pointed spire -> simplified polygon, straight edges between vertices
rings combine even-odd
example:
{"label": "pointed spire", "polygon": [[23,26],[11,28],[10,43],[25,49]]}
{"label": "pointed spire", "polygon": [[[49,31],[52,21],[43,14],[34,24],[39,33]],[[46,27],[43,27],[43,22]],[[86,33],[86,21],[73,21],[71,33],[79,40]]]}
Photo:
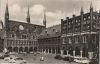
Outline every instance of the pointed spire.
{"label": "pointed spire", "polygon": [[81,7],[81,13],[83,13],[83,7]]}
{"label": "pointed spire", "polygon": [[90,11],[93,11],[93,6],[91,1],[90,7]]}
{"label": "pointed spire", "polygon": [[43,23],[46,29],[46,11],[44,9],[44,16]]}
{"label": "pointed spire", "polygon": [[91,10],[93,7],[92,3],[91,1],[90,8]]}
{"label": "pointed spire", "polygon": [[5,19],[9,19],[9,15],[8,4],[8,0],[7,1],[5,13]]}
{"label": "pointed spire", "polygon": [[28,2],[28,7],[27,14],[27,18],[26,19],[29,24],[30,22],[30,17],[29,8],[29,4]]}

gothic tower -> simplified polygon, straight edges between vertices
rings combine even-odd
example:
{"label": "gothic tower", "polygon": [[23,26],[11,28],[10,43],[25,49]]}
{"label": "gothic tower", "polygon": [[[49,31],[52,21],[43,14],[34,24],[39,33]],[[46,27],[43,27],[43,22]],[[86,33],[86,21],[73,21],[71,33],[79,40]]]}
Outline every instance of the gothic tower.
{"label": "gothic tower", "polygon": [[44,10],[44,16],[43,23],[46,29],[47,26],[46,25],[46,12]]}
{"label": "gothic tower", "polygon": [[29,8],[29,4],[28,6],[27,17],[26,19],[29,24],[30,22],[30,17]]}
{"label": "gothic tower", "polygon": [[9,15],[8,4],[8,0],[7,2],[5,12],[5,31],[8,32],[9,30]]}

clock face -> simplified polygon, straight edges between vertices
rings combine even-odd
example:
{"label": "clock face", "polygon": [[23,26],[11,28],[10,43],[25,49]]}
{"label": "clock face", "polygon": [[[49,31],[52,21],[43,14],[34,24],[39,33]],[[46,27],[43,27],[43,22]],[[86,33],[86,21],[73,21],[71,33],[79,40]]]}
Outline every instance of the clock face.
{"label": "clock face", "polygon": [[19,28],[20,30],[24,30],[24,29],[23,25],[20,25]]}

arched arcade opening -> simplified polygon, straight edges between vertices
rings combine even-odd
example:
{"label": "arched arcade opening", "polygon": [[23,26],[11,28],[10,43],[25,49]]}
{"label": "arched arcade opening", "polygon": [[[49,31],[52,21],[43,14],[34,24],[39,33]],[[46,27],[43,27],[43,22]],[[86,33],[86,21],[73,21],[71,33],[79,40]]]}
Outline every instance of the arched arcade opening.
{"label": "arched arcade opening", "polygon": [[11,52],[13,51],[12,47],[8,47],[8,51]]}
{"label": "arched arcade opening", "polygon": [[34,47],[34,52],[37,52],[37,47]]}
{"label": "arched arcade opening", "polygon": [[14,52],[18,52],[18,47],[14,47],[13,50]]}
{"label": "arched arcade opening", "polygon": [[23,47],[20,47],[19,50],[19,52],[23,52]]}
{"label": "arched arcade opening", "polygon": [[79,47],[76,47],[75,50],[75,56],[80,56],[80,51]]}
{"label": "arched arcade opening", "polygon": [[85,45],[83,48],[83,52],[82,56],[85,57],[89,56],[88,55],[88,49]]}
{"label": "arched arcade opening", "polygon": [[28,47],[26,47],[23,49],[25,50],[23,51],[28,53],[29,51],[28,52]]}
{"label": "arched arcade opening", "polygon": [[29,52],[33,52],[33,47],[30,47],[29,50]]}
{"label": "arched arcade opening", "polygon": [[69,47],[68,50],[68,54],[72,55],[73,57],[73,47]]}

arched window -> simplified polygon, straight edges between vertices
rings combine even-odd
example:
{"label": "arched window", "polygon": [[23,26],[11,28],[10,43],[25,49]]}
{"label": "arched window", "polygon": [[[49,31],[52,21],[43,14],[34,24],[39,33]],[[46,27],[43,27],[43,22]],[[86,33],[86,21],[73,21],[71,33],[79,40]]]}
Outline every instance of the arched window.
{"label": "arched window", "polygon": [[26,39],[28,37],[26,35],[22,35],[22,39]]}
{"label": "arched window", "polygon": [[83,19],[86,20],[86,18]]}
{"label": "arched window", "polygon": [[77,45],[78,41],[78,37],[75,37],[75,42]]}
{"label": "arched window", "polygon": [[83,36],[83,43],[87,43],[87,41],[86,36]]}
{"label": "arched window", "polygon": [[33,39],[35,39],[35,36],[33,34]]}
{"label": "arched window", "polygon": [[63,40],[63,44],[65,44],[65,37],[61,40]]}
{"label": "arched window", "polygon": [[71,38],[68,38],[69,42],[70,45],[72,43]]}

